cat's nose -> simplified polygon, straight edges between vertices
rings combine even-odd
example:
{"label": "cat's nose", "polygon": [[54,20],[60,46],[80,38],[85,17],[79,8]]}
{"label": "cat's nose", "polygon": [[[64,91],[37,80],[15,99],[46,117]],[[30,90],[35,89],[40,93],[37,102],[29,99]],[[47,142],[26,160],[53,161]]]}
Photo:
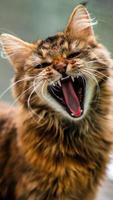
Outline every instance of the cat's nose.
{"label": "cat's nose", "polygon": [[60,63],[56,65],[55,68],[58,72],[62,74],[66,72],[67,66],[68,65],[64,63]]}

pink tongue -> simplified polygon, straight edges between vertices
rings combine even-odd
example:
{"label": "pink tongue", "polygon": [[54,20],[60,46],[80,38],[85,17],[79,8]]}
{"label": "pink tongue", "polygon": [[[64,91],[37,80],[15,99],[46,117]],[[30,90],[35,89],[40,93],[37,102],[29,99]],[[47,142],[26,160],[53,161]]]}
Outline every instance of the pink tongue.
{"label": "pink tongue", "polygon": [[62,86],[63,95],[64,95],[65,102],[72,115],[72,116],[79,117],[81,114],[80,104],[77,96],[74,90],[73,85],[71,79],[67,79],[69,80],[63,81],[61,82]]}

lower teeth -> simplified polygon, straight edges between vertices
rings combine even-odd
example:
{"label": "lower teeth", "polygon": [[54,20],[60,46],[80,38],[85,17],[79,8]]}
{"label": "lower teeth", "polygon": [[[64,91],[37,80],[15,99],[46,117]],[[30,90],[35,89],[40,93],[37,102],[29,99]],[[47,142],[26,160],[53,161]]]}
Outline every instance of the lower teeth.
{"label": "lower teeth", "polygon": [[72,114],[71,112],[71,116],[74,116],[73,112]]}

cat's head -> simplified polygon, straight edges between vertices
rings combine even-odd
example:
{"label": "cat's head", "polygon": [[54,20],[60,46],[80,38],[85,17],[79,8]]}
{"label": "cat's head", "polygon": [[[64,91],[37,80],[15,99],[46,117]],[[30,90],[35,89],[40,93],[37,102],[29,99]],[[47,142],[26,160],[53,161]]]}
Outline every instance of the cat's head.
{"label": "cat's head", "polygon": [[1,34],[0,41],[2,46],[2,50],[11,63],[14,67],[15,71],[14,88],[14,92],[17,99],[28,109],[36,110],[37,108],[41,108],[45,109],[50,108],[51,111],[56,113],[75,121],[82,118],[87,114],[90,109],[91,103],[98,94],[99,90],[99,84],[108,77],[109,77],[109,70],[111,66],[111,60],[109,54],[105,48],[101,45],[97,43],[95,37],[94,32],[92,27],[93,23],[87,10],[83,5],[80,5],[75,8],[70,17],[67,25],[64,32],[56,34],[55,36],[47,38],[46,40],[39,40],[33,43],[27,43],[16,37],[8,34]]}

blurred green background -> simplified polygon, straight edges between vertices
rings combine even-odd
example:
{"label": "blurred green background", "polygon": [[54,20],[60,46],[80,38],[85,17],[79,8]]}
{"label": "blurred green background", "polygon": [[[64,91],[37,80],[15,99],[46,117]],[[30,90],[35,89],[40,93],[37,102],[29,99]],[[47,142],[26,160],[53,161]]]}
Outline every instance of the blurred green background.
{"label": "blurred green background", "polygon": [[[75,6],[83,0],[77,0],[0,0],[0,33],[6,32],[7,33],[13,34],[27,41],[32,41],[38,38],[44,38],[48,36],[54,35],[58,31],[62,31],[67,23],[68,18],[72,11]],[[113,37],[113,0],[89,0],[88,7],[92,17],[96,17],[98,21],[98,25],[94,27],[96,34],[98,39],[106,45],[111,52],[113,52],[113,41],[112,43]],[[10,85],[10,81],[13,75],[13,71],[10,65],[7,60],[0,58],[0,94]],[[9,90],[1,99],[11,102],[12,100],[11,96],[11,92]]]}

